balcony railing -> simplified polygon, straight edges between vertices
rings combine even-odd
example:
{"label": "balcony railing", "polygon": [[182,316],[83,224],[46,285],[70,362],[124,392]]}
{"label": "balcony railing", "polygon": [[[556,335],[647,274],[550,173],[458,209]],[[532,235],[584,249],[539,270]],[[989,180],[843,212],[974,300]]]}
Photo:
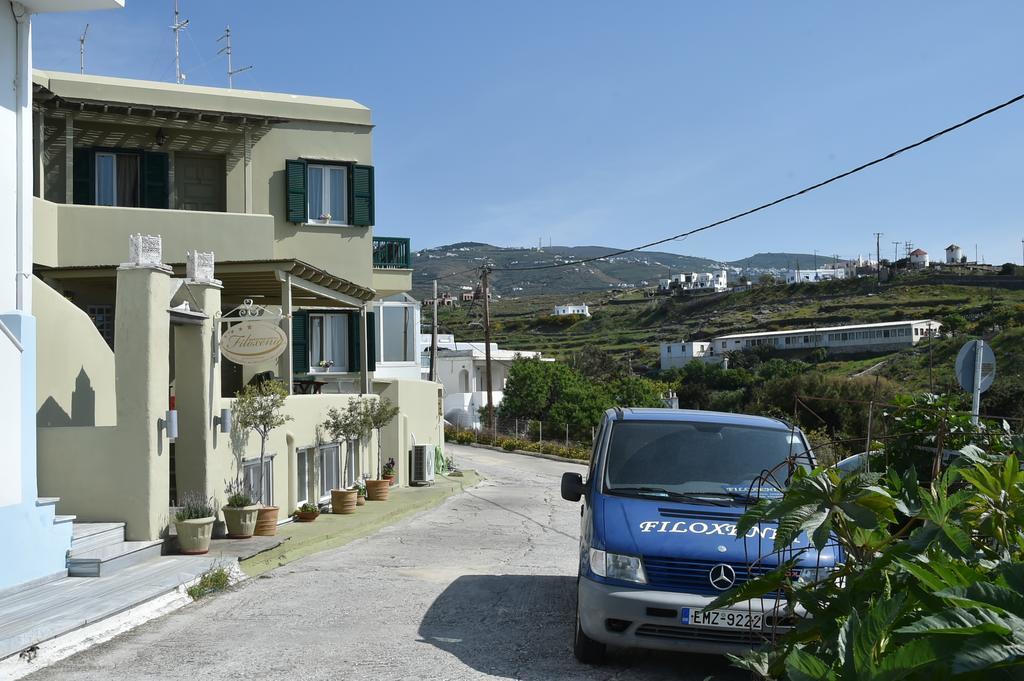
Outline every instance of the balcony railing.
{"label": "balcony railing", "polygon": [[411,269],[411,261],[410,238],[385,237],[373,237],[373,267],[384,269]]}

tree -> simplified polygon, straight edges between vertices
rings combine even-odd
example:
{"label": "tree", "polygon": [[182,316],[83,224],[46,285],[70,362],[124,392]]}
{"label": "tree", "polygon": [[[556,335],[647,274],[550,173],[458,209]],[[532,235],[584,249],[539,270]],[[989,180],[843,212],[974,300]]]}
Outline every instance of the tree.
{"label": "tree", "polygon": [[370,399],[365,398],[360,400],[361,404],[360,412],[366,429],[376,434],[378,479],[383,479],[382,439],[380,431],[390,423],[400,411],[398,406],[394,404],[387,398]]}
{"label": "tree", "polygon": [[259,486],[257,493],[258,500],[262,503],[264,466],[267,441],[272,430],[292,420],[292,416],[281,413],[288,395],[287,389],[283,383],[271,380],[254,385],[248,385],[241,391],[237,393],[233,405],[233,417],[235,424],[244,430],[252,430],[261,437],[260,445]]}
{"label": "tree", "polygon": [[957,334],[965,331],[967,325],[967,321],[960,313],[953,313],[942,318],[941,329],[944,333],[948,333],[955,338]]}
{"label": "tree", "polygon": [[1014,263],[1010,262],[1005,262],[1001,267],[999,274],[1004,275],[1012,276],[1016,274],[1017,267]]}
{"label": "tree", "polygon": [[576,370],[586,378],[605,381],[612,380],[625,376],[627,372],[625,364],[611,353],[593,345],[587,345],[578,353],[573,354],[570,361],[570,367]]}
{"label": "tree", "polygon": [[670,388],[667,384],[647,378],[632,376],[627,376],[613,381],[608,387],[615,405],[626,407],[664,407],[664,396]]}
{"label": "tree", "polygon": [[770,286],[775,284],[777,280],[773,274],[769,273],[762,273],[758,278],[758,284],[764,286]]}

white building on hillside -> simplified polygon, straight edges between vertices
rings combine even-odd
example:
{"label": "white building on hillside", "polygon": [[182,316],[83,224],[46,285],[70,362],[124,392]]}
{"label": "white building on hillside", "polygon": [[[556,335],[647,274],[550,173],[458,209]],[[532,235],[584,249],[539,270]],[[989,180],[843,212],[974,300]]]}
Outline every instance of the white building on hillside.
{"label": "white building on hillside", "polygon": [[963,258],[963,251],[961,247],[954,243],[946,247],[945,252],[945,262],[948,264],[959,264]]}
{"label": "white building on hillside", "polygon": [[661,370],[681,367],[694,360],[699,360],[711,363],[720,363],[724,358],[720,355],[714,355],[711,341],[683,341],[671,343],[660,343],[660,366]]}
{"label": "white building on hillside", "polygon": [[878,350],[883,351],[896,350],[914,345],[924,338],[939,334],[940,322],[926,319],[865,324],[734,334],[719,336],[713,339],[713,352],[717,354],[766,346],[781,350],[797,350],[824,347],[836,353],[854,353]]}
{"label": "white building on hillside", "polygon": [[801,283],[812,283],[824,281],[843,279],[847,278],[847,269],[844,267],[832,267],[830,268],[802,269],[792,269],[787,272],[786,279],[786,284]]}
{"label": "white building on hillside", "polygon": [[591,315],[587,304],[570,304],[568,305],[561,305],[553,307],[552,316],[579,315],[590,317]]}
{"label": "white building on hillside", "polygon": [[659,289],[666,291],[678,289],[685,291],[707,291],[722,292],[727,290],[727,271],[723,269],[713,272],[672,274],[669,278],[663,278],[659,280]]}
{"label": "white building on hillside", "polygon": [[920,248],[917,248],[909,254],[909,260],[911,268],[927,268],[930,264],[928,252]]}
{"label": "white building on hillside", "polygon": [[[439,335],[436,380],[444,386],[443,410],[445,421],[460,428],[480,429],[481,425],[480,410],[487,406],[486,363],[486,345],[481,342],[456,342],[452,336],[443,337]],[[492,373],[492,398],[495,409],[500,405],[510,366],[513,361],[519,358],[537,358],[543,361],[555,361],[542,358],[540,352],[507,350],[499,349],[496,343],[490,343]],[[430,334],[422,334],[420,344],[425,350],[422,364],[425,372],[429,372],[430,350]]]}

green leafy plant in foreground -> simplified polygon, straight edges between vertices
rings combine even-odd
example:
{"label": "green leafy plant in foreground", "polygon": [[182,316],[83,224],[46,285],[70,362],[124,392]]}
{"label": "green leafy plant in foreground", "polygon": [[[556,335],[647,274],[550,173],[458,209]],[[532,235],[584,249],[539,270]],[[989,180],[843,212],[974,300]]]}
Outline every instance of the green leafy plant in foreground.
{"label": "green leafy plant in foreground", "polygon": [[196,583],[186,589],[186,593],[195,601],[207,595],[225,590],[230,586],[230,575],[226,568],[222,567],[216,567],[204,573]]}
{"label": "green leafy plant in foreground", "polygon": [[[848,681],[877,680],[1024,679],[1024,476],[1020,469],[1021,440],[997,425],[985,424],[970,434],[943,402],[905,402],[887,416],[891,451],[872,454],[869,471],[843,476],[835,469],[819,468],[811,472],[797,471],[782,498],[759,501],[737,524],[738,537],[761,522],[778,522],[775,550],[789,559],[767,575],[747,582],[717,599],[711,607],[721,607],[780,592],[790,613],[801,609],[808,614],[770,648],[733,659],[738,665],[769,679]],[[798,557],[790,544],[805,531],[816,549],[841,550],[842,564],[820,581],[804,584],[789,577]],[[949,458],[943,440],[963,445]],[[984,442],[985,449],[964,442]]]}

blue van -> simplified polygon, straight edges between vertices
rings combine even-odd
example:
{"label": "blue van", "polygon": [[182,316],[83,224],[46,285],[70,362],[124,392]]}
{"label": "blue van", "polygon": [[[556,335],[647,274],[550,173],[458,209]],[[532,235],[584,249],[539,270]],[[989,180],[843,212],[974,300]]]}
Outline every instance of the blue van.
{"label": "blue van", "polygon": [[[564,473],[561,483],[562,498],[582,503],[576,622],[574,652],[578,660],[590,664],[601,662],[607,645],[718,654],[742,652],[763,643],[771,633],[787,629],[799,613],[787,612],[784,599],[761,598],[713,612],[704,608],[721,593],[798,555],[793,580],[818,580],[835,567],[835,551],[827,546],[819,555],[802,536],[783,555],[773,552],[775,527],[765,523],[755,527],[743,537],[736,537],[736,521],[759,497],[778,496],[793,466],[814,467],[813,455],[802,432],[778,419],[726,413],[664,409],[613,409],[605,414],[595,444],[586,480],[578,473]],[[775,486],[763,483],[765,471],[774,471]]]}

